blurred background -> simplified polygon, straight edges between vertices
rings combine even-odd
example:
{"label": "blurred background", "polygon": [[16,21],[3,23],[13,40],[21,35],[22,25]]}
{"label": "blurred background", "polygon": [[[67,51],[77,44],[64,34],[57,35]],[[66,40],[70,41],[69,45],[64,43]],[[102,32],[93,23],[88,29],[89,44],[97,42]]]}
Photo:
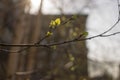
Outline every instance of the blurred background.
{"label": "blurred background", "polygon": [[[89,37],[93,36],[100,33],[104,31],[114,24],[118,17],[118,5],[117,0],[105,0],[107,1],[101,0],[96,1],[94,0],[39,0],[0,0],[0,43],[5,44],[33,44],[37,42],[44,37],[49,30],[49,25],[51,21],[57,19],[55,18],[60,18],[62,23],[76,14],[77,18],[71,21],[68,21],[66,24],[62,25],[55,30],[52,36],[41,41],[41,44],[55,43],[74,39],[80,34],[86,31],[90,32]],[[119,52],[118,50],[120,46],[119,42],[118,36],[114,37],[115,41],[112,44],[112,47],[107,47],[111,45],[104,46],[112,42],[111,38],[106,38],[109,40],[104,40],[100,38],[88,41],[74,42],[57,46],[51,46],[51,48],[45,47],[31,47],[25,50],[23,49],[26,47],[16,47],[4,46],[0,45],[0,80],[119,80],[119,75],[120,77],[119,70]],[[120,31],[117,27],[112,33],[117,30]],[[15,52],[15,51],[23,50],[19,52]],[[101,15],[97,13],[100,11]],[[103,26],[102,21],[105,22]],[[114,51],[110,52],[113,48]],[[111,11],[111,15],[107,15],[110,13]],[[113,44],[117,44],[114,47]],[[109,6],[106,8],[104,7]]]}

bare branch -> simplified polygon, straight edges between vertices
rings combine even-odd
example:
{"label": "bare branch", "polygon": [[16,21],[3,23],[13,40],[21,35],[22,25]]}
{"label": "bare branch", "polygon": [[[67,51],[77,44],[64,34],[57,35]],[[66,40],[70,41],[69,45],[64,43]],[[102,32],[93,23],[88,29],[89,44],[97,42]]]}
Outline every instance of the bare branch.
{"label": "bare branch", "polygon": [[[112,26],[108,29],[100,34],[90,37],[86,38],[82,38],[83,35],[79,35],[79,36],[71,40],[59,42],[46,44],[41,44],[41,42],[49,37],[49,36],[46,35],[41,39],[39,41],[32,44],[10,44],[0,43],[0,46],[3,47],[26,47],[18,51],[11,51],[4,49],[0,49],[0,51],[5,51],[11,53],[19,53],[30,48],[31,47],[45,47],[50,48],[52,46],[57,45],[55,46],[60,45],[61,45],[74,42],[83,41],[88,40],[99,37],[106,37],[113,36],[117,34],[120,34],[120,32],[116,32],[106,35],[106,33],[107,33],[112,30],[112,29],[116,27],[116,26],[120,21],[120,9],[119,0],[117,0],[118,6],[118,12],[119,10],[118,14],[119,12],[118,20],[112,25],[114,26]],[[72,17],[70,18],[65,21],[61,23],[62,24],[57,26],[61,26],[72,20],[74,20],[74,18]],[[49,28],[50,31],[54,32],[58,27],[56,27],[53,29]]]}

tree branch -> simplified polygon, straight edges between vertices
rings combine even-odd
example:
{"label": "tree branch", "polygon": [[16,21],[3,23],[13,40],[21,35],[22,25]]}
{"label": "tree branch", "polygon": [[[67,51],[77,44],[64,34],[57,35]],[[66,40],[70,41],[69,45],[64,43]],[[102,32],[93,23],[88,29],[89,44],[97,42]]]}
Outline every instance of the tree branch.
{"label": "tree branch", "polygon": [[[117,34],[120,34],[120,32],[116,32],[106,35],[105,34],[112,30],[112,29],[116,27],[116,26],[120,21],[120,9],[119,0],[117,0],[118,6],[118,14],[119,12],[118,20],[112,25],[114,26],[112,26],[107,30],[103,32],[100,34],[90,37],[86,38],[82,38],[82,36],[85,36],[83,35],[78,35],[81,36],[81,37],[77,37],[71,40],[59,42],[46,44],[41,44],[41,42],[49,37],[50,36],[46,36],[46,35],[41,39],[37,42],[32,44],[10,44],[0,43],[0,46],[3,47],[26,47],[18,51],[11,51],[4,49],[0,49],[0,51],[4,51],[12,53],[18,53],[19,51],[19,53],[25,50],[30,48],[31,47],[45,47],[49,48],[49,47],[57,45],[55,46],[60,45],[61,45],[73,42],[83,41],[88,40],[99,37],[106,37],[113,36]],[[74,18],[72,17],[70,18],[65,21],[60,24],[62,25],[59,25],[53,29],[49,28],[50,31],[54,32],[58,26],[61,26],[72,20],[74,20]]]}

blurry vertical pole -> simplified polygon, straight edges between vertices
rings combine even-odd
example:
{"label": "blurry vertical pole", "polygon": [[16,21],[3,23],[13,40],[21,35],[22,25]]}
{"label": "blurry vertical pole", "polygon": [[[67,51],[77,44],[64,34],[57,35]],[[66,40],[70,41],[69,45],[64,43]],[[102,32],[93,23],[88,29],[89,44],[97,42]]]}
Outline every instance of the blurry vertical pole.
{"label": "blurry vertical pole", "polygon": [[[24,17],[25,19],[24,10],[24,6],[25,8],[24,1],[25,0],[17,0],[17,2],[13,4],[15,5],[13,12],[14,12],[14,23],[13,21],[14,25],[14,34],[15,34],[12,41],[12,44],[21,44],[22,41],[24,37],[25,28],[24,30],[25,27],[24,24],[25,24]],[[19,56],[20,53],[9,53],[9,57],[8,61],[7,72],[8,80],[17,80],[14,78],[16,78],[15,74],[18,66],[18,62]],[[22,49],[19,47],[11,47],[10,51],[16,51]]]}
{"label": "blurry vertical pole", "polygon": [[[28,52],[26,51],[28,50],[25,50],[21,52],[19,56],[18,65],[16,72],[16,80],[24,80],[26,75],[27,75],[25,70],[26,66],[25,63],[26,65],[26,57]],[[31,29],[31,23],[30,22],[31,18],[30,20],[31,15],[26,13],[25,16],[26,14],[25,19],[26,19],[25,23],[25,27],[24,30],[25,28],[24,39],[22,41],[23,44],[29,44],[29,36],[30,38],[29,34]],[[25,8],[26,6],[29,12],[30,9],[30,0],[26,0],[25,5],[26,5]],[[23,47],[23,49],[24,49],[24,48]]]}
{"label": "blurry vertical pole", "polygon": [[[9,29],[11,24],[7,25],[8,21],[7,22],[8,17],[7,13],[9,12],[9,8],[7,7],[11,4],[9,3],[13,3],[9,0],[1,0],[0,3],[0,43],[3,43],[10,42],[10,35],[8,38],[8,36],[10,33],[9,30],[11,29]],[[8,53],[7,53],[4,51],[0,51],[0,80],[5,80],[6,78],[6,67],[7,65],[6,66],[7,60]],[[7,30],[8,30],[8,31],[9,34],[8,34],[6,34]],[[1,50],[3,47],[0,47]],[[5,47],[6,49],[8,48],[6,47]]]}
{"label": "blurry vertical pole", "polygon": [[[39,40],[40,36],[41,22],[41,18],[42,12],[41,14],[42,8],[43,0],[41,0],[40,5],[39,11],[37,16],[36,17],[36,21],[34,26],[33,27],[32,32],[31,41],[29,42],[33,43],[37,42]],[[31,47],[33,48],[30,48],[27,56],[27,71],[30,72],[34,71],[35,62],[35,58],[37,54],[36,55],[37,51],[37,48],[33,47],[35,48]],[[31,75],[29,74],[26,79],[26,80],[30,79]]]}

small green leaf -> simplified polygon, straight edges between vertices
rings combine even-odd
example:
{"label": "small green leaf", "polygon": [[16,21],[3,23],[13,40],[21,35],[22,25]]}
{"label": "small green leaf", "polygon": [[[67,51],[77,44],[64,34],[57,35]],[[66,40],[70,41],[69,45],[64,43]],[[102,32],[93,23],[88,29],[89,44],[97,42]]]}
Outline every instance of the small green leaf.
{"label": "small green leaf", "polygon": [[89,33],[87,32],[83,32],[83,36],[86,36],[84,37],[88,36]]}
{"label": "small green leaf", "polygon": [[72,71],[76,70],[75,69],[75,67],[73,66],[69,69]]}
{"label": "small green leaf", "polygon": [[76,32],[73,32],[72,34],[75,38],[78,34]]}
{"label": "small green leaf", "polygon": [[48,36],[54,35],[53,34],[53,33],[49,31],[45,34]]}
{"label": "small green leaf", "polygon": [[60,25],[61,23],[61,22],[60,18],[58,18],[54,20],[51,20],[49,27],[54,28]]}
{"label": "small green leaf", "polygon": [[77,19],[78,16],[77,15],[73,15],[72,17],[73,19]]}
{"label": "small green leaf", "polygon": [[55,20],[56,26],[57,26],[61,24],[61,22],[60,18],[58,18]]}
{"label": "small green leaf", "polygon": [[75,59],[72,54],[69,54],[69,57],[70,61],[74,61]]}
{"label": "small green leaf", "polygon": [[51,20],[49,27],[54,28],[55,28],[56,24],[55,21]]}
{"label": "small green leaf", "polygon": [[54,50],[58,47],[55,45],[54,45],[50,47],[54,49]]}

